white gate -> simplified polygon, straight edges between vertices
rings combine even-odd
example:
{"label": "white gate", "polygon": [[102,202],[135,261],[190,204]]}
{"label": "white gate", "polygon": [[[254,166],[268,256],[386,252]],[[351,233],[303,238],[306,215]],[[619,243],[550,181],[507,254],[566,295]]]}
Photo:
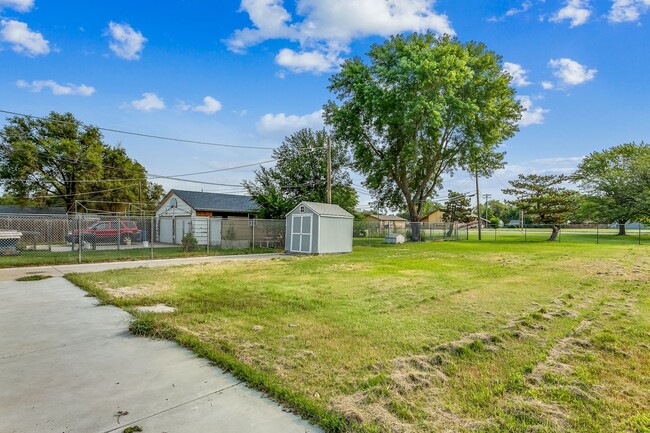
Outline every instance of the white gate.
{"label": "white gate", "polygon": [[221,236],[222,218],[211,218],[210,221],[209,235],[210,239],[210,245],[221,245]]}
{"label": "white gate", "polygon": [[292,252],[311,253],[312,243],[312,214],[303,214],[301,215],[292,215],[292,222],[291,245],[290,250]]}

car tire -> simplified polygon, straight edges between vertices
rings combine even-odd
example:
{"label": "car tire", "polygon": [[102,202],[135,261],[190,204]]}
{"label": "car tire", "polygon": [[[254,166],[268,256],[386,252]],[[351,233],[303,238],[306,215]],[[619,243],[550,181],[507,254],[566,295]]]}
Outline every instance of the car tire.
{"label": "car tire", "polygon": [[130,245],[132,242],[132,237],[129,235],[123,235],[121,239],[121,244],[124,245]]}

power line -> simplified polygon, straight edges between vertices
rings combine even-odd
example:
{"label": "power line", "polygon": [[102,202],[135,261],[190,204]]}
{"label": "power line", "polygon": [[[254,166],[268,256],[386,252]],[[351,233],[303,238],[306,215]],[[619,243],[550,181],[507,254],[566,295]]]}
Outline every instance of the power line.
{"label": "power line", "polygon": [[174,177],[182,177],[198,175],[207,174],[225,171],[238,169],[243,168],[275,162],[277,159],[273,159],[264,161],[231,167],[225,168],[206,171],[175,175],[171,175]]}
{"label": "power line", "polygon": [[[276,147],[252,146],[238,145],[203,141],[177,138],[168,137],[156,135],[116,129],[90,125],[86,125],[80,122],[81,125],[86,126],[92,126],[99,130],[116,133],[141,137],[150,138],[161,140],[179,142],[191,144],[196,144],[214,146],[232,148],[250,149],[261,150],[274,150]],[[0,109],[0,113],[21,116],[35,119],[52,121],[53,120],[43,117]],[[72,124],[71,122],[57,121],[56,122],[64,124]]]}
{"label": "power line", "polygon": [[85,195],[94,195],[99,193],[115,191],[124,189],[132,187],[139,184],[132,184],[124,186],[108,189],[101,190],[88,192],[84,192],[72,194],[55,194],[44,196],[22,197],[26,199],[45,199],[54,198],[69,197],[73,197]]}

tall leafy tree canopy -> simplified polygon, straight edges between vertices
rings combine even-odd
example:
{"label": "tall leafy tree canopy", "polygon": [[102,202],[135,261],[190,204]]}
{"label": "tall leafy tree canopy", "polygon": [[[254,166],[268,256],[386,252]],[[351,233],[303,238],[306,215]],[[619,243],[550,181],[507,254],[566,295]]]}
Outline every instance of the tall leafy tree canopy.
{"label": "tall leafy tree canopy", "polygon": [[95,201],[92,207],[99,210],[120,211],[128,210],[128,203],[144,203],[144,207],[151,207],[161,198],[162,186],[147,181],[147,173],[143,166],[128,156],[123,148],[106,145],[98,128],[83,124],[70,113],[63,114],[52,112],[45,118],[33,118],[18,116],[8,119],[7,125],[0,131],[0,183],[8,195],[15,197],[17,201],[55,205],[63,204],[69,211],[73,209],[76,200]]}
{"label": "tall leafy tree canopy", "polygon": [[448,36],[438,37],[428,33],[392,37],[381,45],[374,45],[368,54],[369,65],[358,57],[346,60],[339,73],[331,77],[329,89],[335,94],[341,105],[331,101],[324,107],[327,122],[333,126],[336,138],[352,145],[354,157],[354,168],[366,177],[365,185],[370,189],[381,206],[391,208],[407,207],[411,221],[419,221],[424,204],[441,186],[442,175],[468,165],[482,171],[484,161],[500,161],[496,147],[517,131],[522,108],[515,98],[515,91],[510,87],[511,77],[503,71],[500,57],[480,43],[471,42],[463,44]]}
{"label": "tall leafy tree canopy", "polygon": [[[255,174],[255,181],[246,181],[242,184],[260,207],[258,215],[263,218],[282,218],[301,201],[327,202],[327,135],[324,130],[316,131],[309,129],[302,129],[285,138],[282,144],[272,152],[277,164],[271,168],[261,167]],[[354,188],[348,171],[349,161],[347,149],[343,144],[332,141],[331,146],[332,172],[332,202],[353,213],[358,201],[357,194]]]}
{"label": "tall leafy tree canopy", "polygon": [[559,232],[561,224],[566,223],[575,210],[576,206],[576,192],[565,188],[561,185],[569,181],[569,177],[562,175],[538,175],[534,174],[526,175],[520,174],[517,179],[509,181],[511,188],[502,189],[504,194],[511,195],[516,199],[507,201],[522,210],[537,223],[552,225],[552,233],[548,240],[553,241]]}
{"label": "tall leafy tree canopy", "polygon": [[586,196],[584,200],[585,211],[593,218],[600,222],[617,222],[619,226],[619,234],[625,235],[625,223],[631,219],[646,220],[650,219],[650,145],[643,143],[626,143],[598,152],[594,152],[583,159],[573,177],[579,184]]}

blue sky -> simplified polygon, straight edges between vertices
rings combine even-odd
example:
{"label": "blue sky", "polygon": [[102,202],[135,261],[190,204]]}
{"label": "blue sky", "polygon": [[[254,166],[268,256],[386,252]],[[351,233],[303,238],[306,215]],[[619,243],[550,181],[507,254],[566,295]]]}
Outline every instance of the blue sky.
{"label": "blue sky", "polygon": [[[365,54],[370,46],[393,33],[430,30],[455,34],[461,41],[480,40],[502,56],[524,106],[528,108],[517,135],[504,144],[509,165],[492,179],[482,180],[483,190],[501,198],[500,189],[518,173],[558,173],[571,171],[585,154],[626,142],[648,140],[650,129],[650,35],[648,31],[650,0],[523,0],[505,1],[471,0],[312,0],[130,1],[90,2],[84,1],[0,0],[0,109],[43,116],[52,111],[70,111],[82,121],[102,127],[195,140],[250,146],[275,147],[284,136],[302,127],[322,127],[319,110],[331,96],[327,90],[328,78],[345,57]],[[120,144],[153,174],[173,175],[224,168],[269,160],[270,150],[251,150],[169,142],[106,132],[106,142]],[[193,180],[236,185],[252,177],[254,167],[189,177]],[[159,180],[167,188],[239,192],[237,187]],[[445,182],[445,188],[471,192],[473,181],[463,172]],[[370,197],[360,194],[361,201],[366,204]]]}

